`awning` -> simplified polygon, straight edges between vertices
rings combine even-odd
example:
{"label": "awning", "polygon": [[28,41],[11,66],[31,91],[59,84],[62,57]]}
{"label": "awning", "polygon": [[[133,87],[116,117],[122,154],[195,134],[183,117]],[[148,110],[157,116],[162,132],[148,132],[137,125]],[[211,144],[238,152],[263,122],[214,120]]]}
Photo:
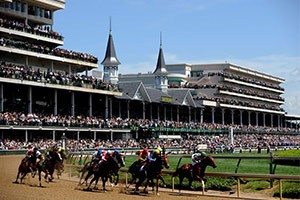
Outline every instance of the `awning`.
{"label": "awning", "polygon": [[184,80],[180,79],[182,78],[172,77],[168,77],[168,81],[171,82],[184,82]]}

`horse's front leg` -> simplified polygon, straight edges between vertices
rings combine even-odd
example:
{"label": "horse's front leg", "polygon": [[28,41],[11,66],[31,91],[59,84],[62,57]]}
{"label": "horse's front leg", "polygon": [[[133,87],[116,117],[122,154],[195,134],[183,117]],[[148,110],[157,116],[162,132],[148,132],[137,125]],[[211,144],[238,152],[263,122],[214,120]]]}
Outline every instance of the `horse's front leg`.
{"label": "horse's front leg", "polygon": [[38,170],[39,182],[39,186],[42,187],[41,178],[41,174],[42,170]]}
{"label": "horse's front leg", "polygon": [[104,176],[102,178],[101,176],[103,187],[103,191],[106,192],[107,191],[106,188],[106,182],[108,178]]}
{"label": "horse's front leg", "polygon": [[[148,194],[148,192],[147,188],[150,180],[149,179],[148,177],[145,183],[145,186],[143,192],[146,194]],[[153,183],[153,180],[152,181]]]}
{"label": "horse's front leg", "polygon": [[157,181],[156,184],[156,195],[159,195],[159,192],[158,191],[160,178],[158,176],[156,180]]}
{"label": "horse's front leg", "polygon": [[203,179],[201,179],[202,187],[202,195],[204,195],[205,189],[205,183]]}

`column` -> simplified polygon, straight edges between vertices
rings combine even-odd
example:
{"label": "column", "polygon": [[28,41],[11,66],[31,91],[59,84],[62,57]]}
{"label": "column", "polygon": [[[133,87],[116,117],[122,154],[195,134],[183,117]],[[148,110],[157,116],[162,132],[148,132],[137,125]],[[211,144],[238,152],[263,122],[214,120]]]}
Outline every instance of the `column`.
{"label": "column", "polygon": [[196,116],[197,118],[196,114],[197,116],[196,112],[196,108],[192,109],[194,110],[194,121],[195,123],[197,121]]}
{"label": "column", "polygon": [[222,125],[225,125],[225,109],[223,108],[221,109],[222,113]]}
{"label": "column", "polygon": [[146,114],[145,111],[145,102],[143,100],[142,104],[143,110],[143,119],[144,121],[146,117],[145,114]]}
{"label": "column", "polygon": [[55,141],[56,141],[56,139],[55,130],[52,130],[52,140]]}
{"label": "column", "polygon": [[54,64],[52,60],[50,63],[51,67],[51,71],[54,72]]}
{"label": "column", "polygon": [[57,89],[54,89],[54,111],[53,111],[55,116],[56,114],[57,116],[57,110],[58,106],[57,101]]}
{"label": "column", "polygon": [[212,118],[211,121],[212,119],[212,124],[216,123],[215,122],[215,108],[213,106],[211,109]]}
{"label": "column", "polygon": [[150,108],[149,107],[150,111],[150,119],[152,122],[153,118],[152,105],[152,104],[151,102],[149,106]]}
{"label": "column", "polygon": [[171,119],[169,120],[173,121],[173,106],[171,104],[171,109],[170,107],[171,110],[171,112],[170,115],[171,113],[170,117]]}
{"label": "column", "polygon": [[158,103],[157,108],[157,120],[160,120],[160,105]]}
{"label": "column", "polygon": [[260,125],[258,123],[258,114],[260,113],[256,112],[255,111],[256,117],[256,126]]}
{"label": "column", "polygon": [[72,70],[71,65],[68,65],[68,73],[71,74],[72,74]]}
{"label": "column", "polygon": [[243,126],[243,110],[240,110],[240,125]]}
{"label": "column", "polygon": [[130,119],[130,100],[128,100],[127,103],[127,118]]}
{"label": "column", "polygon": [[94,135],[94,140],[96,140],[96,131],[94,131],[93,137]]}
{"label": "column", "polygon": [[119,117],[121,118],[122,117],[121,112],[121,101],[120,100],[118,101],[119,107]]}
{"label": "column", "polygon": [[231,109],[231,123],[233,126],[234,122],[234,109]]}
{"label": "column", "polygon": [[73,91],[71,93],[71,115],[74,116],[75,116],[75,95]]}
{"label": "column", "polygon": [[263,113],[263,127],[267,126],[266,125],[265,115],[267,114]]}
{"label": "column", "polygon": [[112,129],[110,133],[111,133],[110,136],[111,134],[110,140],[113,141],[113,132]]}
{"label": "column", "polygon": [[26,128],[25,133],[25,142],[28,142],[28,130]]}
{"label": "column", "polygon": [[3,112],[4,111],[4,107],[2,106],[4,106],[3,99],[4,98],[3,93],[3,83],[0,83],[0,112]]}
{"label": "column", "polygon": [[28,86],[28,113],[32,113],[32,87],[30,86]]}
{"label": "column", "polygon": [[177,122],[179,122],[179,106],[177,106]]}
{"label": "column", "polygon": [[280,125],[280,115],[277,115],[277,120],[278,128],[282,127]]}
{"label": "column", "polygon": [[28,66],[29,65],[28,56],[25,56],[25,65]]}
{"label": "column", "polygon": [[200,111],[200,123],[203,123],[203,108],[201,108]]}
{"label": "column", "polygon": [[92,112],[93,109],[92,104],[92,95],[90,92],[89,97],[89,116],[91,117],[93,115]]}
{"label": "column", "polygon": [[271,123],[271,127],[273,127],[273,114],[271,114],[270,117]]}
{"label": "column", "polygon": [[77,131],[77,139],[79,142],[80,138],[80,131]]}
{"label": "column", "polygon": [[109,118],[112,118],[113,114],[112,115],[113,110],[112,103],[112,99],[110,96],[109,101]]}
{"label": "column", "polygon": [[166,110],[166,105],[163,105],[164,111],[164,121],[166,121],[166,113],[167,115]]}
{"label": "column", "polygon": [[191,121],[191,107],[189,105],[188,109],[189,113],[188,111],[189,119],[188,117],[189,120],[189,124]]}
{"label": "column", "polygon": [[108,119],[108,97],[109,96],[105,95],[105,118]]}
{"label": "column", "polygon": [[251,126],[251,111],[248,111],[248,126]]}

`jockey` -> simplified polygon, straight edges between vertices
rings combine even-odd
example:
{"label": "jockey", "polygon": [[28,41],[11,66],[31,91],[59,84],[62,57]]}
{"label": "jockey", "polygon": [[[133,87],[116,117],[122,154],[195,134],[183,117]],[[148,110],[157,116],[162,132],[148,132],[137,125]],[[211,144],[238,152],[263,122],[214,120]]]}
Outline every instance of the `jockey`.
{"label": "jockey", "polygon": [[149,154],[149,152],[147,148],[142,149],[144,150],[139,151],[139,155],[138,153],[139,157],[139,162],[142,163],[147,161],[147,158]]}
{"label": "jockey", "polygon": [[[28,149],[26,153],[26,157],[28,158],[29,162],[29,166],[32,173],[32,177],[34,177],[35,176],[36,168],[37,165],[41,165],[39,164],[43,161],[43,157],[40,151],[35,147],[33,148]],[[37,163],[36,164],[36,159],[39,159]]]}
{"label": "jockey", "polygon": [[196,164],[201,163],[202,160],[207,156],[205,152],[200,152],[202,153],[196,153],[192,154],[191,159],[192,157],[192,165],[190,170],[191,176],[191,177],[195,176],[193,174],[194,169],[196,165]]}
{"label": "jockey", "polygon": [[107,152],[103,152],[102,157],[102,159],[100,160],[107,161],[107,158],[108,160],[111,156],[112,153],[109,149]]}
{"label": "jockey", "polygon": [[119,155],[119,150],[114,150],[111,154],[112,157],[115,158]]}
{"label": "jockey", "polygon": [[92,160],[91,164],[93,165],[98,163],[102,160],[103,154],[102,150],[100,149],[99,149],[93,153]]}
{"label": "jockey", "polygon": [[193,166],[197,164],[197,163],[201,163],[202,160],[207,156],[205,152],[200,152],[202,153],[196,153],[192,154],[192,158],[191,156],[193,163],[192,164]]}
{"label": "jockey", "polygon": [[159,147],[157,149],[151,152],[148,156],[149,163],[153,162],[154,160],[155,162],[157,158],[160,157],[162,149]]}

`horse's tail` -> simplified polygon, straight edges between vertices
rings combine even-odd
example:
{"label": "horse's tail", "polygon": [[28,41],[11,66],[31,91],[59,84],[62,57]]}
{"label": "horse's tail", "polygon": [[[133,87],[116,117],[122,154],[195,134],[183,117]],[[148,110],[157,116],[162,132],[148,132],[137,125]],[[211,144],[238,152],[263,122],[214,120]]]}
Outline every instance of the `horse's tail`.
{"label": "horse's tail", "polygon": [[89,167],[91,163],[92,162],[88,162],[84,165],[85,166],[77,171],[81,172],[85,172]]}
{"label": "horse's tail", "polygon": [[173,177],[178,176],[180,168],[179,170],[178,168],[182,159],[182,158],[181,156],[177,164],[176,169],[172,176]]}
{"label": "horse's tail", "polygon": [[181,170],[181,168],[177,168],[173,174],[172,173],[172,177],[174,177],[178,176]]}

